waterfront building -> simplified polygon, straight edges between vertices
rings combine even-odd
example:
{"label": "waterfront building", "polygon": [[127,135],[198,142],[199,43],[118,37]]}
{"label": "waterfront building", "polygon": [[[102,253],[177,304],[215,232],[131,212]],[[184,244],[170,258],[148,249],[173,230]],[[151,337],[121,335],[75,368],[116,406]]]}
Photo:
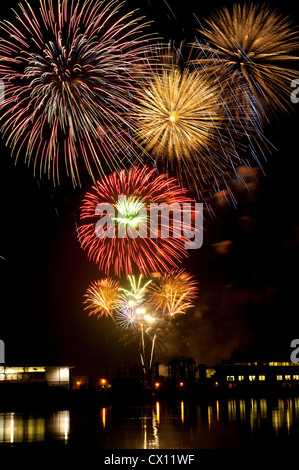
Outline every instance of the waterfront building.
{"label": "waterfront building", "polygon": [[44,383],[50,386],[57,386],[69,389],[70,387],[70,367],[66,366],[17,366],[0,364],[0,386],[8,383],[12,384],[23,383]]}

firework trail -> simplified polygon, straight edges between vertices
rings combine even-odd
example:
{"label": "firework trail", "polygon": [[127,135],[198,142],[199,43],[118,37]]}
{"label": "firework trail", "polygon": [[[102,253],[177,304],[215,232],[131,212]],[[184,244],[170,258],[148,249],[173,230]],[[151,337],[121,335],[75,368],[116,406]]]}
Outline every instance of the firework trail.
{"label": "firework trail", "polygon": [[60,167],[64,164],[74,186],[80,182],[80,164],[94,180],[94,175],[103,175],[107,168],[112,171],[139,155],[134,151],[130,135],[132,123],[127,111],[131,101],[130,94],[136,71],[148,66],[142,57],[151,39],[143,31],[147,25],[132,12],[121,12],[125,3],[117,0],[87,0],[83,3],[65,0],[39,0],[40,8],[36,14],[29,3],[19,5],[19,12],[15,12],[16,24],[5,20],[0,23],[2,34],[0,41],[0,76],[5,86],[5,101],[0,106],[3,137],[17,160],[23,148],[27,165],[33,164],[34,174],[38,173],[40,177],[45,174],[59,184]]}
{"label": "firework trail", "polygon": [[[91,192],[87,193],[83,200],[80,217],[82,225],[78,227],[78,237],[82,248],[86,251],[89,258],[93,261],[108,275],[110,271],[114,270],[115,275],[119,277],[124,273],[128,276],[136,268],[145,276],[157,271],[168,271],[176,267],[183,257],[187,257],[187,251],[185,247],[187,229],[185,221],[181,221],[181,204],[193,202],[186,195],[186,191],[181,188],[173,177],[168,179],[164,173],[157,176],[156,170],[147,168],[131,167],[128,171],[122,170],[105,177],[94,186]],[[158,223],[155,228],[151,223],[151,204],[164,204],[173,209],[173,219],[179,219],[179,224],[173,223],[169,218],[169,214],[160,213]],[[97,223],[108,219],[109,225],[108,229],[100,234]],[[97,207],[103,204],[107,208],[107,214],[98,215]],[[190,215],[194,215],[192,209],[190,204]]]}
{"label": "firework trail", "polygon": [[197,296],[198,287],[194,277],[188,274],[183,268],[164,275],[157,273],[149,281],[143,281],[142,276],[140,276],[137,283],[135,276],[130,276],[130,289],[120,289],[125,293],[119,304],[119,309],[115,315],[116,323],[125,328],[135,328],[140,334],[140,355],[142,359],[142,366],[145,373],[146,370],[146,337],[150,344],[150,348],[148,364],[148,370],[151,370],[154,354],[157,339],[163,334],[165,336],[171,324],[171,320],[177,315],[186,314],[189,309],[195,305],[193,303]]}
{"label": "firework trail", "polygon": [[168,276],[156,272],[151,279],[145,279],[140,274],[138,278],[134,275],[129,276],[129,288],[120,287],[119,281],[114,281],[110,278],[106,278],[91,285],[87,292],[84,304],[88,304],[86,308],[92,311],[88,314],[98,315],[98,318],[110,316],[118,327],[125,331],[125,335],[139,341],[139,352],[145,383],[147,383],[148,372],[151,371],[156,345],[162,338],[166,337],[173,320],[176,315],[186,314],[187,310],[194,306],[192,303],[197,296],[197,285],[193,277],[183,270],[172,271]]}
{"label": "firework trail", "polygon": [[[140,275],[137,282],[135,276],[129,276],[130,289],[121,289],[124,294],[122,296],[118,304],[118,309],[115,315],[115,322],[123,328],[135,328],[140,334],[140,355],[144,376],[146,376],[146,354],[145,333],[148,337],[150,333],[150,325],[155,322],[155,319],[147,313],[145,302],[146,302],[146,295],[147,289],[151,282],[151,280],[146,281],[143,283],[142,275]],[[155,341],[155,334],[152,340],[150,367],[153,355],[153,349]]]}

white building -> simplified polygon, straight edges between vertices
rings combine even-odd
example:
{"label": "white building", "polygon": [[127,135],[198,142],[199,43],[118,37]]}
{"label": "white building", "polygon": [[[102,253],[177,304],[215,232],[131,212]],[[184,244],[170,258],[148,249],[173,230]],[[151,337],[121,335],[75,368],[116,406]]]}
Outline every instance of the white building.
{"label": "white building", "polygon": [[0,365],[0,384],[8,383],[43,382],[51,386],[57,386],[69,389],[70,387],[70,367],[66,366],[20,366]]}

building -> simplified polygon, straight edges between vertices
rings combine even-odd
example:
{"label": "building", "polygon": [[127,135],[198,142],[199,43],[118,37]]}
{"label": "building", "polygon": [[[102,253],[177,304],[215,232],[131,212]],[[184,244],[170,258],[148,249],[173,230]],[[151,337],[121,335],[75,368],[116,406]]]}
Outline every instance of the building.
{"label": "building", "polygon": [[194,359],[190,357],[179,357],[175,358],[168,363],[168,376],[170,380],[173,384],[188,383],[193,383],[195,380],[196,363]]}
{"label": "building", "polygon": [[44,383],[50,386],[56,386],[68,389],[70,388],[70,367],[64,366],[22,366],[0,365],[0,384],[13,383],[13,384],[22,383]]}
{"label": "building", "polygon": [[232,354],[231,360],[224,361],[219,365],[214,367],[213,373],[210,377],[214,384],[219,385],[225,385],[231,387],[236,386],[264,384],[265,385],[280,385],[284,386],[299,385],[299,363],[295,363],[288,361],[271,360],[242,353]]}

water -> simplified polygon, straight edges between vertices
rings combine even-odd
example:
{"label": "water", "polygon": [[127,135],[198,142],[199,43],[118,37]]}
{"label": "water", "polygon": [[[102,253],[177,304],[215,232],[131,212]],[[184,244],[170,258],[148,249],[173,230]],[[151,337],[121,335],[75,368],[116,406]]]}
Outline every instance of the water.
{"label": "water", "polygon": [[218,449],[247,448],[285,445],[296,447],[299,436],[299,396],[290,398],[247,398],[217,399],[203,403],[179,400],[169,403],[155,401],[147,405],[129,406],[117,406],[113,405],[95,409],[63,410],[52,412],[0,412],[0,447],[16,447],[23,445],[34,448],[38,445],[45,445],[51,448],[58,445],[69,448],[100,449]]}

